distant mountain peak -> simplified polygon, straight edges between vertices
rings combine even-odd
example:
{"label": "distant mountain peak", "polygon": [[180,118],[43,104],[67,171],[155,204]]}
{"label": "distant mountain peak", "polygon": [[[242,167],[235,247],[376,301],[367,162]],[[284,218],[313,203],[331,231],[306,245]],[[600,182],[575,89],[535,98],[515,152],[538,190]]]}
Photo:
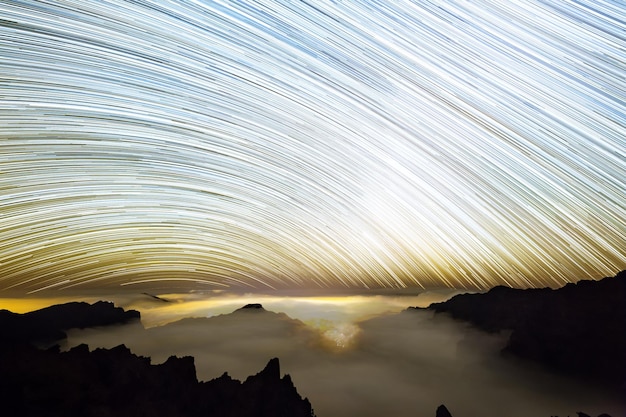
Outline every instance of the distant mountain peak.
{"label": "distant mountain peak", "polygon": [[247,304],[241,308],[236,311],[245,310],[261,310],[265,311],[265,310],[262,305],[263,304],[257,303],[250,303],[252,304]]}
{"label": "distant mountain peak", "polygon": [[132,323],[140,320],[140,312],[133,310],[126,311],[122,308],[115,307],[113,303],[105,301],[99,301],[92,304],[84,302],[73,302],[50,306],[22,314],[13,313],[6,311],[0,312],[0,328],[3,336],[0,345],[14,345],[38,343],[47,344],[65,339],[67,330],[75,328],[87,328]]}

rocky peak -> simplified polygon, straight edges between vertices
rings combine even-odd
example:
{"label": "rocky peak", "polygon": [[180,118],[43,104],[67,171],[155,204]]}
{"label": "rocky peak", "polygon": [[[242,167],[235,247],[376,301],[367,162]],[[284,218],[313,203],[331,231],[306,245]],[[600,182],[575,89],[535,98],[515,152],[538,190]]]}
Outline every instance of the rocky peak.
{"label": "rocky peak", "polygon": [[257,379],[270,382],[273,381],[280,381],[280,366],[278,358],[272,358],[270,360],[262,371],[253,376],[248,377],[247,382],[251,380]]}
{"label": "rocky peak", "polygon": [[236,311],[245,310],[265,310],[262,305],[263,304],[257,303],[250,303],[252,304],[247,304],[241,308]]}
{"label": "rocky peak", "polygon": [[452,417],[452,416],[448,409],[443,404],[439,406],[436,411],[436,417]]}

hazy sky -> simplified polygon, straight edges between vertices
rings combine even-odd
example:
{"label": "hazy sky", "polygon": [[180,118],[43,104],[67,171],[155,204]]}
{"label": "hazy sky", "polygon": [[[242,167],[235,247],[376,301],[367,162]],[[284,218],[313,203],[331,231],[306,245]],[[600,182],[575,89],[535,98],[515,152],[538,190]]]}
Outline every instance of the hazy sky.
{"label": "hazy sky", "polygon": [[52,289],[94,289],[167,292],[194,289],[254,290],[323,288],[436,287],[485,288],[498,284],[517,286],[558,286],[573,279],[605,277],[626,268],[625,150],[626,124],[625,42],[626,8],[624,1],[382,1],[166,1],[68,0],[40,1],[0,0],[0,291],[26,293]]}

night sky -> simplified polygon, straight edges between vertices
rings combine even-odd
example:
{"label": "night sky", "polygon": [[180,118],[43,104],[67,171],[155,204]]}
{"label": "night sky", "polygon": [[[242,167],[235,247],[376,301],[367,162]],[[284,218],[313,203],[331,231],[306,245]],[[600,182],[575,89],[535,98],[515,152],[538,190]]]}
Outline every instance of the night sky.
{"label": "night sky", "polygon": [[543,1],[234,1],[0,0],[0,291],[27,294],[50,290],[103,290],[132,291],[414,288],[556,287],[578,279],[611,276],[626,266],[626,4],[621,0]]}

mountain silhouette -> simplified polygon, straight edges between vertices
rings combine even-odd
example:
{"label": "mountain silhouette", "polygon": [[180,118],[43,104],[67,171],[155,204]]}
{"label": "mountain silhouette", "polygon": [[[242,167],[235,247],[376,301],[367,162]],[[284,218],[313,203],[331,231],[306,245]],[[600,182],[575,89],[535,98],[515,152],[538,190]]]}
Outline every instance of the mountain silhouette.
{"label": "mountain silhouette", "polygon": [[87,345],[79,345],[64,353],[53,349],[41,350],[31,346],[4,350],[0,358],[0,401],[4,416],[101,416],[158,417],[163,416],[198,417],[202,416],[245,417],[309,417],[314,415],[309,401],[300,397],[288,374],[281,378],[278,359],[272,358],[262,371],[242,382],[232,379],[226,374],[219,378],[206,382],[198,382],[193,357],[171,357],[161,365],[152,365],[149,358],[134,355],[124,344],[111,349],[97,349],[90,352]]}
{"label": "mountain silhouette", "polygon": [[[64,353],[60,351],[59,344],[45,350],[37,347],[66,339],[66,331],[76,328],[100,327],[121,324],[138,324],[140,316],[137,311],[125,311],[107,302],[98,302],[92,305],[85,303],[70,303],[54,306],[24,314],[17,314],[4,310],[0,311],[0,329],[2,336],[0,348],[0,400],[2,415],[11,416],[143,416],[150,417],[168,416],[195,417],[217,415],[227,417],[285,417],[314,416],[310,403],[299,395],[288,374],[280,378],[280,367],[278,358],[271,359],[262,371],[241,383],[225,374],[219,378],[205,382],[199,382],[196,375],[195,360],[190,356],[179,357],[171,356],[162,364],[152,365],[150,358],[133,354],[124,344],[108,349],[96,349],[91,352],[86,344],[81,344]],[[145,332],[142,326],[132,325],[133,331]]]}
{"label": "mountain silhouette", "polygon": [[31,312],[20,314],[11,312],[7,310],[0,310],[0,329],[2,336],[0,340],[0,346],[38,343],[47,344],[65,339],[67,330],[74,328],[84,328],[106,326],[136,322],[140,320],[140,312],[133,310],[125,311],[109,302],[100,301],[93,304],[82,302],[72,302],[59,305],[55,305]]}
{"label": "mountain silhouette", "polygon": [[433,304],[427,308],[438,313],[447,313],[457,319],[465,320],[488,332],[512,331],[503,352],[534,361],[554,370],[614,387],[626,386],[626,296],[626,270],[614,276],[597,281],[582,280],[555,290],[547,288],[522,290],[499,286],[483,294],[468,294],[458,295],[445,302]]}

